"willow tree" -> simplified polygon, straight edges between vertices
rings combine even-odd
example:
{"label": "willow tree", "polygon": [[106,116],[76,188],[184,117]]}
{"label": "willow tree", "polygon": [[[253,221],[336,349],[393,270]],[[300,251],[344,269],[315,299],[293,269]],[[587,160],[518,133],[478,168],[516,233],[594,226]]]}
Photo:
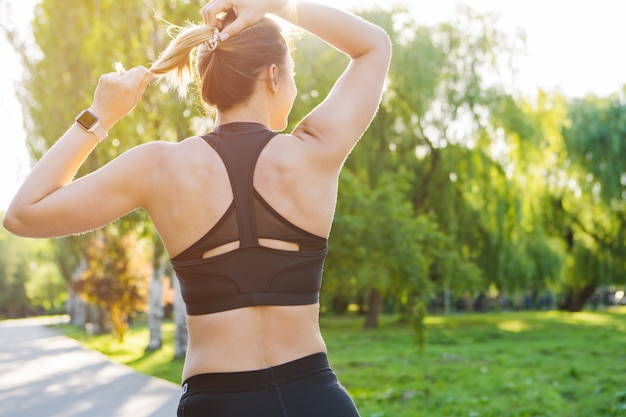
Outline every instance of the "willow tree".
{"label": "willow tree", "polygon": [[559,307],[571,311],[580,311],[599,286],[623,283],[626,251],[624,212],[626,193],[626,167],[624,163],[624,122],[626,115],[623,95],[617,94],[607,98],[590,97],[568,100],[557,94],[547,94],[540,91],[535,101],[519,99],[516,103],[505,103],[499,115],[507,142],[506,168],[521,191],[523,232],[528,240],[524,253],[528,259],[525,269],[529,287],[539,281],[539,287],[547,285],[560,296]]}
{"label": "willow tree", "polygon": [[520,244],[517,257],[512,257],[507,267],[518,277],[515,289],[537,295],[548,288],[556,292],[564,276],[567,259],[567,253],[563,232],[557,225],[553,204],[554,196],[564,192],[568,184],[561,179],[569,177],[566,149],[563,142],[562,129],[568,124],[567,109],[563,97],[539,91],[535,100],[522,99],[503,101],[494,116],[500,129],[499,135],[504,145],[501,158],[504,169],[511,180],[511,185],[516,189],[520,206],[519,215],[520,228],[516,237]]}
{"label": "willow tree", "polygon": [[571,163],[570,190],[559,197],[557,208],[564,220],[561,226],[567,229],[569,246],[572,257],[564,286],[565,296],[561,307],[571,311],[579,311],[600,285],[626,284],[626,86],[623,91],[604,98],[592,96],[568,101],[568,107],[571,124],[563,129],[564,142]]}
{"label": "willow tree", "polygon": [[[407,15],[396,20],[394,53],[387,92],[379,115],[348,162],[349,168],[359,173],[371,184],[376,184],[381,172],[409,171],[413,179],[408,194],[415,216],[428,216],[451,243],[433,261],[422,280],[423,296],[439,293],[473,294],[503,274],[505,262],[499,262],[503,249],[515,245],[515,234],[519,227],[519,204],[500,161],[494,155],[494,127],[492,114],[499,103],[510,96],[496,81],[499,73],[507,77],[512,69],[501,64],[513,59],[520,49],[522,39],[499,32],[494,16],[477,14],[466,8],[460,8],[452,20],[431,26],[419,26]],[[431,283],[432,292],[428,294],[426,282]]]}

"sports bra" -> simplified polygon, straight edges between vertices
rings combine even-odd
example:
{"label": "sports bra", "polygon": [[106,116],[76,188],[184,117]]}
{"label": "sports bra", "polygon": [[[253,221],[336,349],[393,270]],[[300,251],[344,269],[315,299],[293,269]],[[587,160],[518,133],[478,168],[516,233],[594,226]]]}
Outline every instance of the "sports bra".
{"label": "sports bra", "polygon": [[[219,126],[210,133],[202,137],[218,153],[226,167],[233,192],[233,201],[218,222],[200,239],[170,261],[180,283],[181,291],[188,315],[200,315],[252,306],[284,306],[314,304],[318,302],[324,262],[328,248],[327,239],[308,232],[291,223],[272,208],[254,188],[253,180],[256,163],[262,150],[276,134],[260,124],[239,122]],[[274,249],[258,244],[261,238],[294,243],[300,247],[298,251]],[[236,249],[219,255],[204,258],[204,254],[213,249],[238,240],[240,246]]]}

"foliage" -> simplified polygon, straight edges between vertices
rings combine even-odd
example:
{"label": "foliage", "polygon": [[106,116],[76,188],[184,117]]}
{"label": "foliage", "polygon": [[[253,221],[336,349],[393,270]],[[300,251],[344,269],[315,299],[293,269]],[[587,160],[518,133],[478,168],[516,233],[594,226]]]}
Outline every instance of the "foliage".
{"label": "foliage", "polygon": [[603,99],[592,97],[567,101],[563,97],[540,92],[535,104],[521,100],[507,113],[500,111],[497,116],[505,131],[510,155],[505,167],[519,187],[527,192],[521,195],[522,223],[526,234],[531,237],[529,249],[529,270],[535,274],[531,281],[535,287],[551,286],[562,294],[561,308],[578,312],[599,286],[623,283],[625,265],[623,260],[626,248],[624,215],[625,187],[621,184],[624,174],[623,122],[626,111],[623,100],[616,96]]}
{"label": "foliage", "polygon": [[589,97],[571,101],[568,106],[571,125],[563,132],[565,144],[576,175],[572,178],[576,184],[574,195],[576,201],[563,208],[571,220],[575,235],[576,245],[574,249],[577,253],[575,267],[581,276],[576,285],[581,285],[581,281],[593,285],[626,283],[626,86],[623,92],[606,98]]}
{"label": "foliage", "polygon": [[[129,318],[136,312],[144,310],[148,283],[147,278],[150,272],[150,262],[146,255],[145,242],[137,242],[135,233],[115,234],[98,231],[91,234],[91,241],[85,254],[88,266],[74,285],[75,289],[84,296],[86,300],[108,312],[115,333],[119,340],[123,341]],[[111,225],[109,232],[115,230]]]}
{"label": "foliage", "polygon": [[48,239],[38,239],[36,240],[29,240],[25,242],[29,249],[30,268],[25,285],[26,292],[32,309],[39,314],[43,312],[50,313],[60,313],[65,311],[65,303],[67,300],[67,284],[64,280],[57,263],[54,254],[55,241]]}
{"label": "foliage", "polygon": [[494,123],[500,130],[500,139],[506,146],[500,156],[503,169],[509,179],[508,183],[516,192],[517,205],[515,213],[517,225],[513,231],[516,244],[512,249],[520,255],[511,257],[508,261],[509,271],[518,277],[516,289],[538,291],[550,283],[561,281],[565,273],[567,250],[563,240],[564,235],[555,216],[556,212],[552,206],[553,196],[562,190],[562,182],[558,179],[566,176],[566,156],[561,132],[568,122],[565,102],[559,95],[553,96],[540,92],[534,104],[520,98],[515,104],[509,101],[501,102],[499,108],[494,114]]}
{"label": "foliage", "polygon": [[[385,317],[382,328],[365,332],[356,318],[323,318],[321,328],[328,346],[330,360],[342,383],[354,397],[363,417],[428,417],[432,416],[519,417],[622,416],[626,405],[622,377],[626,369],[623,346],[626,341],[626,310],[570,314],[557,312],[455,315],[447,317],[436,316],[427,318],[425,324],[428,332],[429,348],[419,356],[412,342],[413,332],[409,326],[397,323],[397,318]],[[143,352],[148,335],[144,326],[129,331],[128,343],[120,344],[108,336],[97,336],[85,341],[82,331],[64,328],[85,344],[106,354],[111,358],[146,373],[180,383],[182,361],[171,362],[172,350],[164,355]],[[172,325],[167,325],[166,345],[171,346]]]}
{"label": "foliage", "polygon": [[623,157],[626,153],[626,143],[624,139],[626,135],[626,85],[623,91],[605,98],[590,96],[580,99],[573,99],[568,104],[571,124],[564,133],[565,144],[574,163],[581,166],[588,172],[581,187],[587,187],[591,188],[596,197],[601,197],[603,201],[610,203],[623,201],[626,196],[626,161]]}
{"label": "foliage", "polygon": [[0,228],[0,317],[21,317],[29,313],[30,305],[26,292],[25,284],[29,268],[28,253],[28,249],[24,241],[11,235],[2,228]]}
{"label": "foliage", "polygon": [[54,261],[49,254],[52,242],[46,239],[38,240],[23,239],[12,235],[3,228],[0,228],[0,318],[7,318],[22,317],[32,314],[38,314],[62,311],[66,295],[65,286]]}
{"label": "foliage", "polygon": [[361,288],[379,288],[386,292],[406,291],[410,293],[418,293],[418,289],[426,290],[428,282],[424,281],[410,282],[425,277],[431,261],[423,246],[429,237],[434,237],[433,241],[443,238],[437,234],[436,226],[425,217],[419,218],[414,217],[412,208],[406,196],[406,190],[409,186],[409,178],[399,178],[399,175],[383,175],[375,188],[371,189],[352,174],[347,169],[341,177],[339,202],[331,236],[328,260],[327,289],[334,293],[332,285],[344,285],[352,283],[352,293],[357,292]]}

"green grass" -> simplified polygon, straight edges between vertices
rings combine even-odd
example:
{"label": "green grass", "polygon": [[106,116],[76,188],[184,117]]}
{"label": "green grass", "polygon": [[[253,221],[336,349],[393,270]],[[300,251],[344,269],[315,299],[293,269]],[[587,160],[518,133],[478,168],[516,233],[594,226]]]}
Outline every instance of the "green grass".
{"label": "green grass", "polygon": [[[573,314],[557,312],[537,312],[459,315],[447,317],[428,317],[427,322],[427,345],[423,353],[419,353],[408,327],[395,322],[393,318],[384,318],[378,330],[362,331],[362,320],[353,318],[322,318],[322,330],[328,346],[330,360],[340,379],[353,396],[363,417],[616,417],[626,417],[626,309],[605,312],[588,312]],[[63,330],[89,347],[105,353],[113,360],[131,366],[139,371],[179,383],[183,361],[172,361],[171,341],[173,333],[173,324],[165,324],[165,346],[161,351],[143,354],[149,335],[145,327],[132,327],[124,344],[119,344],[110,336],[95,336],[85,341],[81,331],[65,326]]]}

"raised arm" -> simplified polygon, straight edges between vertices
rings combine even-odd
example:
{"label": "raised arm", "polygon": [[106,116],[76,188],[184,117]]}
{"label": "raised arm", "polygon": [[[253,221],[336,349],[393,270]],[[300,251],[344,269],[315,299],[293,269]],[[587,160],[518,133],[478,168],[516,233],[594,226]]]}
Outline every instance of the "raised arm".
{"label": "raised arm", "polygon": [[391,46],[387,34],[381,29],[353,15],[328,7],[308,2],[295,2],[295,7],[286,9],[280,16],[315,35],[349,56],[351,60],[347,69],[335,84],[330,93],[322,103],[301,121],[294,131],[294,135],[304,140],[314,140],[320,144],[329,157],[333,156],[337,158],[337,162],[342,163],[346,156],[368,127],[379,106],[391,55]]}
{"label": "raised arm", "polygon": [[368,127],[378,108],[391,56],[391,46],[388,35],[381,29],[351,14],[312,2],[304,1],[272,0],[214,0],[202,9],[204,23],[211,25],[216,25],[218,13],[232,7],[238,15],[237,19],[222,31],[223,37],[228,38],[247,25],[255,22],[267,12],[274,14],[311,33],[343,52],[351,58],[350,64],[321,105],[312,111],[294,130],[293,134],[303,140],[320,146],[329,162],[341,164],[354,145]]}
{"label": "raised arm", "polygon": [[[97,145],[101,138],[79,126],[75,123],[51,148],[36,165],[16,194],[3,218],[3,224],[6,229],[18,235],[32,237],[54,237],[85,232],[109,223],[139,205],[141,194],[132,192],[134,171],[145,158],[146,148],[130,152],[103,169],[73,182],[74,176],[88,155]],[[144,67],[137,67],[127,72],[122,70],[102,76],[98,83],[90,111],[98,117],[104,130],[108,130],[136,106],[152,76]]]}

